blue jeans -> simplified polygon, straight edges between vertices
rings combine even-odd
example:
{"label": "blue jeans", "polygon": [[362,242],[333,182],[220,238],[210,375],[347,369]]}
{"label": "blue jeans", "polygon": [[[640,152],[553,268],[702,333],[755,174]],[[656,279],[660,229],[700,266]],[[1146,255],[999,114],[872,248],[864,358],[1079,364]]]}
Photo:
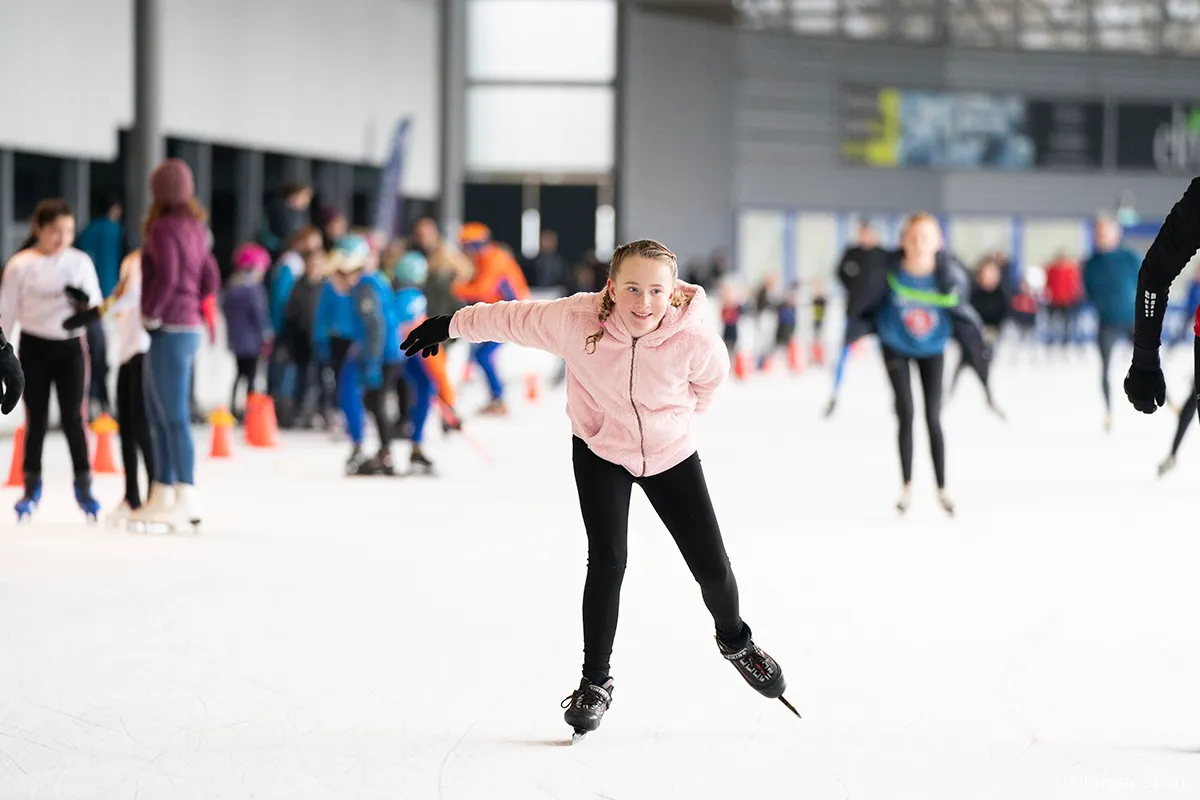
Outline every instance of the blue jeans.
{"label": "blue jeans", "polygon": [[151,333],[151,345],[145,361],[144,385],[155,466],[154,482],[169,485],[177,483],[194,484],[194,447],[190,424],[189,403],[193,366],[201,339],[200,331],[175,332],[157,331]]}
{"label": "blue jeans", "polygon": [[494,355],[501,345],[497,341],[472,344],[471,357],[481,368],[485,375],[491,396],[493,400],[501,400],[503,395],[503,386],[494,364]]}

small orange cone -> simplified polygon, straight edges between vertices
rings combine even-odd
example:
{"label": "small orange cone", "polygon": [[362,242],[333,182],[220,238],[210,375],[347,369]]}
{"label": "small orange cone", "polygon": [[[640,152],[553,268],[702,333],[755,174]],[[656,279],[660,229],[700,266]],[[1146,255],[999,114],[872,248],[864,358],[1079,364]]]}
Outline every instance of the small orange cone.
{"label": "small orange cone", "polygon": [[825,362],[825,357],[823,344],[819,341],[812,344],[812,362],[817,366],[824,366]]}
{"label": "small orange cone", "polygon": [[258,393],[253,393],[247,397],[246,439],[249,444],[256,447],[275,447],[278,443],[278,430],[273,401],[269,396]]}
{"label": "small orange cone", "polygon": [[748,372],[745,353],[739,351],[735,353],[734,368],[735,377],[739,380],[745,380],[747,376]]}
{"label": "small orange cone", "polygon": [[23,425],[16,429],[13,440],[13,455],[9,479],[6,486],[24,486],[23,468],[24,446],[25,430]]}
{"label": "small orange cone", "polygon": [[765,374],[770,374],[773,370],[774,362],[774,358],[773,354],[766,354],[761,360],[759,368],[759,371]]}
{"label": "small orange cone", "polygon": [[789,369],[794,373],[798,374],[802,372],[805,366],[805,361],[804,350],[796,339],[791,339],[788,345],[788,359]]}
{"label": "small orange cone", "polygon": [[230,431],[235,420],[232,414],[223,407],[218,407],[209,418],[213,429],[210,458],[228,458],[232,456]]}
{"label": "small orange cone", "polygon": [[526,393],[528,401],[535,402],[538,400],[540,392],[539,379],[536,372],[531,372],[527,374],[526,385]]}
{"label": "small orange cone", "polygon": [[468,360],[464,365],[463,371],[459,381],[460,385],[465,385],[470,381],[472,369],[472,362]]}
{"label": "small orange cone", "polygon": [[117,423],[109,414],[101,414],[90,427],[96,436],[96,449],[93,457],[92,472],[98,474],[121,474],[114,461],[112,444],[113,434],[120,430]]}

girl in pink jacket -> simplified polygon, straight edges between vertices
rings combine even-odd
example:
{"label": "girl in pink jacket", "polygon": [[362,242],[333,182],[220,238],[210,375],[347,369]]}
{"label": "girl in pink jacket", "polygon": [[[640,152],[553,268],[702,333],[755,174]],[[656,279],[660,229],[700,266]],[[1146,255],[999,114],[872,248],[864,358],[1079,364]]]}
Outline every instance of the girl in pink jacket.
{"label": "girl in pink jacket", "polygon": [[737,585],[725,549],[691,432],[693,413],[704,411],[730,370],[727,350],[706,318],[704,289],[678,281],[676,256],[664,246],[648,239],[622,245],[612,255],[607,285],[601,293],[582,293],[553,301],[516,301],[473,305],[450,315],[430,318],[412,331],[402,344],[407,356],[437,354],[440,343],[451,338],[515,343],[544,350],[566,359],[568,415],[572,423],[574,473],[588,540],[588,567],[583,600],[584,660],[580,686],[564,702],[565,718],[579,736],[597,728],[611,701],[613,687],[609,663],[617,624],[620,589],[626,565],[629,505],[633,483],[639,484],[677,544],[715,621],[717,646],[750,685],[766,697],[784,700],[785,682],[780,665],[753,642],[750,628],[740,617]]}

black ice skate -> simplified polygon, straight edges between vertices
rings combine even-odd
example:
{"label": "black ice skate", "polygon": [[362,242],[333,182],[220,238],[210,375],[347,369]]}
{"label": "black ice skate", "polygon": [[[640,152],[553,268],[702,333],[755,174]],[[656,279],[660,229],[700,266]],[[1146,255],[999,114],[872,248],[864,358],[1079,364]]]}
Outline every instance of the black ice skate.
{"label": "black ice skate", "polygon": [[597,730],[604,715],[612,703],[613,682],[610,677],[601,687],[591,683],[588,678],[583,677],[577,690],[563,700],[561,706],[565,709],[564,720],[574,729],[572,744],[576,743],[588,733]]}
{"label": "black ice skate", "polygon": [[390,452],[387,448],[383,448],[374,456],[358,464],[356,474],[366,476],[395,476],[396,473]]}
{"label": "black ice skate", "polygon": [[799,712],[783,697],[786,687],[786,682],[780,664],[754,643],[750,627],[744,623],[745,644],[737,650],[725,643],[719,635],[715,637],[722,656],[732,663],[748,684],[765,697],[772,699],[778,699],[794,714],[800,718]]}
{"label": "black ice skate", "polygon": [[344,466],[345,473],[350,476],[364,474],[360,472],[362,466],[368,461],[367,457],[363,454],[360,446],[355,444]]}
{"label": "black ice skate", "polygon": [[413,444],[410,459],[410,474],[422,474],[431,475],[434,471],[434,464],[423,452],[419,445]]}

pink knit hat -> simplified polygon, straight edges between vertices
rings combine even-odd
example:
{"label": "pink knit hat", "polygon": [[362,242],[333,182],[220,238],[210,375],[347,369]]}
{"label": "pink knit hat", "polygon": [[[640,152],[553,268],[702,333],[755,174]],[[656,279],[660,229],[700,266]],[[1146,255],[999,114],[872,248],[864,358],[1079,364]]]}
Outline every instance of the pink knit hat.
{"label": "pink knit hat", "polygon": [[190,167],[181,159],[172,158],[164,161],[154,170],[150,178],[150,189],[155,202],[163,206],[177,206],[185,204],[194,197],[194,179]]}
{"label": "pink knit hat", "polygon": [[232,258],[235,270],[245,270],[266,269],[270,264],[270,255],[264,247],[256,243],[247,243],[239,246],[235,251]]}

